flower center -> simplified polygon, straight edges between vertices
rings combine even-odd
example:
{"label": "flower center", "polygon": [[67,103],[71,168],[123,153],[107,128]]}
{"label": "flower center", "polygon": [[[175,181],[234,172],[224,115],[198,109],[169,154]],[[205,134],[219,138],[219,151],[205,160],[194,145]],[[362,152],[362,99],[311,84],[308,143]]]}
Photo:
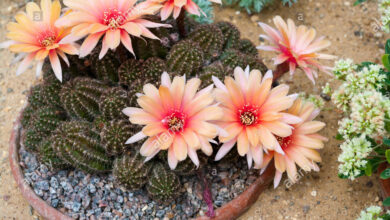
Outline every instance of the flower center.
{"label": "flower center", "polygon": [[122,12],[117,10],[118,9],[109,9],[104,12],[103,19],[104,24],[108,26],[113,30],[115,30],[125,23],[126,17]]}
{"label": "flower center", "polygon": [[283,150],[287,149],[291,144],[292,142],[292,135],[290,135],[290,136],[282,138],[283,137],[276,136],[276,138],[280,145]]}
{"label": "flower center", "polygon": [[250,126],[258,122],[258,110],[256,107],[252,107],[247,105],[246,104],[243,108],[238,111],[238,116],[241,123],[242,124],[246,126]]}
{"label": "flower center", "polygon": [[53,46],[56,42],[56,38],[57,39],[54,31],[49,30],[45,32],[38,35],[38,40],[39,44],[43,47],[49,47]]}
{"label": "flower center", "polygon": [[185,116],[182,112],[176,111],[174,111],[174,112],[167,116],[163,121],[166,125],[169,130],[176,133],[177,132],[179,132],[183,130],[185,125]]}

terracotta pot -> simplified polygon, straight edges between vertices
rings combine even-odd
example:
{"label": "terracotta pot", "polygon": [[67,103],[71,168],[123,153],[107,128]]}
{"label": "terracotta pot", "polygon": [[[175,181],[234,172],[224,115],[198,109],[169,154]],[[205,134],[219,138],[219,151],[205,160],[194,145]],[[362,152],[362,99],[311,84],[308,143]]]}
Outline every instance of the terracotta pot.
{"label": "terracotta pot", "polygon": [[[382,198],[385,199],[388,197],[390,197],[390,179],[382,179],[378,177],[379,179],[379,183],[380,185]],[[378,168],[378,174],[382,173],[387,167],[388,169],[388,164],[386,163],[382,163]],[[386,208],[389,209],[389,207]]]}
{"label": "terracotta pot", "polygon": [[[23,196],[28,202],[40,215],[46,219],[61,220],[70,220],[71,218],[62,213],[58,210],[52,207],[39,197],[35,193],[29,185],[25,183],[22,169],[19,164],[20,161],[18,152],[20,145],[21,120],[23,109],[16,120],[12,131],[10,140],[9,157],[12,173],[17,184]],[[211,219],[226,220],[235,219],[237,218],[251,207],[257,200],[260,195],[269,185],[272,181],[275,171],[273,166],[269,166],[265,172],[251,185],[240,195],[231,201],[215,211],[216,215],[217,216]],[[197,220],[206,220],[211,218],[205,217],[198,217]]]}

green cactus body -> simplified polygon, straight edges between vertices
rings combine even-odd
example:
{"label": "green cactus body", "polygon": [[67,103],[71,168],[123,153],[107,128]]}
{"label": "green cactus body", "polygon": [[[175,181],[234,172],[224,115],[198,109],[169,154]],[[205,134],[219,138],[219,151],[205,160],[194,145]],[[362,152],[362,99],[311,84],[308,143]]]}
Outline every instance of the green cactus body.
{"label": "green cactus body", "polygon": [[35,152],[37,152],[40,145],[42,141],[46,135],[43,133],[36,130],[36,129],[31,128],[27,130],[25,130],[25,131],[22,137],[23,137],[23,141],[25,148]]}
{"label": "green cactus body", "polygon": [[158,162],[153,168],[152,173],[148,181],[147,186],[147,190],[149,195],[155,200],[162,203],[166,203],[171,201],[175,199],[180,195],[181,187],[180,181],[177,175],[173,172],[164,167],[164,165]]}
{"label": "green cactus body", "polygon": [[65,162],[60,158],[59,158],[54,150],[51,145],[53,144],[51,142],[49,138],[49,140],[43,141],[39,146],[38,152],[38,156],[40,161],[45,164],[49,167],[53,169],[63,169],[68,167],[68,164]]}
{"label": "green cactus body", "polygon": [[95,118],[92,123],[93,127],[95,130],[101,132],[105,125],[109,123],[109,120],[105,117],[102,115],[100,115],[96,117]]}
{"label": "green cactus body", "polygon": [[138,74],[141,70],[142,63],[138,60],[132,59],[130,59],[123,63],[122,63],[118,70],[119,80],[120,84],[125,85],[129,87],[131,87],[136,84],[138,83],[139,84],[140,83]]}
{"label": "green cactus body", "polygon": [[66,119],[65,113],[62,109],[54,107],[49,106],[43,107],[36,110],[29,115],[29,122],[24,121],[26,131],[24,137],[23,135],[24,144],[27,148],[36,151],[42,140],[43,140],[50,135],[52,131],[56,129],[62,121]]}
{"label": "green cactus body", "polygon": [[21,121],[23,127],[27,127],[28,126],[30,122],[32,117],[36,110],[37,109],[33,107],[33,106],[29,104],[25,109],[24,108],[23,115]]}
{"label": "green cactus body", "polygon": [[183,40],[173,46],[169,53],[167,57],[167,66],[169,71],[180,75],[184,75],[184,74],[192,76],[196,75],[203,64],[204,60],[204,55],[202,50],[198,44],[192,41],[188,40]]}
{"label": "green cactus body", "polygon": [[215,25],[218,26],[222,33],[224,37],[224,41],[223,46],[224,49],[235,48],[238,46],[240,38],[240,33],[237,27],[232,24],[228,22],[219,22]]}
{"label": "green cactus body", "polygon": [[28,101],[31,108],[36,109],[46,105],[43,97],[41,92],[43,87],[42,83],[33,87],[32,88],[28,97]]}
{"label": "green cactus body", "polygon": [[155,85],[160,82],[160,79],[163,72],[167,71],[167,69],[166,62],[159,58],[154,57],[147,59],[142,65],[142,72],[139,74],[144,77],[144,84],[149,83],[151,83]]}
{"label": "green cactus body", "polygon": [[109,120],[120,118],[124,118],[125,116],[122,112],[123,109],[127,107],[130,103],[129,104],[130,99],[129,99],[127,91],[119,87],[113,87],[108,89],[101,95],[99,104],[99,108],[100,112],[103,116]]}
{"label": "green cactus body", "polygon": [[99,59],[99,56],[97,52],[91,55],[91,62],[92,70],[98,79],[102,80],[103,81],[114,83],[118,82],[119,78],[118,77],[118,71],[117,71],[120,65],[120,61],[116,58],[115,53],[111,51],[110,51],[101,59]]}
{"label": "green cactus body", "polygon": [[99,135],[91,129],[92,125],[90,123],[84,122],[70,121],[72,122],[65,122],[58,127],[50,139],[53,149],[63,161],[74,167],[78,168],[89,173],[97,173],[110,171],[112,166],[112,159],[106,155],[104,149],[100,144]]}
{"label": "green cactus body", "polygon": [[[168,52],[168,48],[162,44],[159,40],[153,39],[135,39],[135,49],[136,57],[139,59],[147,59],[151,57],[155,57],[164,58],[167,54]],[[151,30],[153,31],[151,32],[158,33],[156,36],[159,35],[161,36],[158,38],[167,40],[166,35],[162,33],[160,34],[155,30]]]}
{"label": "green cactus body", "polygon": [[200,25],[193,31],[189,34],[188,39],[189,39],[194,42],[197,42],[202,50],[204,54],[204,58],[207,60],[214,59],[218,58],[222,51],[224,42],[224,36],[218,27],[215,25],[209,24],[211,25]]}
{"label": "green cactus body", "polygon": [[256,56],[258,55],[258,51],[256,47],[250,40],[246,39],[241,39],[239,42],[238,48],[242,53],[254,56]]}
{"label": "green cactus body", "polygon": [[222,63],[225,67],[228,67],[233,69],[237,67],[240,67],[244,69],[248,66],[252,69],[257,69],[264,73],[267,71],[267,68],[262,61],[255,56],[251,56],[247,54],[245,54],[236,49],[228,49],[222,54],[220,58]]}
{"label": "green cactus body", "polygon": [[113,169],[113,173],[115,180],[124,186],[128,189],[133,190],[140,189],[147,183],[149,174],[153,164],[150,162],[144,163],[143,157],[138,153],[132,154],[134,153],[127,153],[122,156],[115,159]]}
{"label": "green cactus body", "polygon": [[109,87],[99,80],[83,77],[77,77],[70,81],[65,84],[62,88],[60,95],[61,101],[68,114],[73,117],[87,120],[92,121],[95,116],[99,114],[99,102],[101,94]]}
{"label": "green cactus body", "polygon": [[122,64],[118,71],[120,79],[120,83],[129,87],[130,93],[134,94],[137,92],[141,92],[144,84],[151,83],[155,85],[160,81],[161,74],[165,71],[167,71],[167,69],[165,61],[159,58],[155,57],[151,57],[145,61],[141,62],[137,60],[131,59]]}
{"label": "green cactus body", "polygon": [[202,87],[205,87],[213,83],[212,78],[212,76],[214,76],[220,79],[224,79],[226,77],[224,76],[232,75],[232,71],[233,72],[231,68],[226,68],[220,63],[222,62],[217,61],[203,68],[200,74],[199,75],[200,80],[201,78],[202,83]]}
{"label": "green cactus body", "polygon": [[101,134],[102,144],[105,149],[106,153],[109,155],[119,155],[125,151],[129,146],[125,144],[127,139],[132,136],[137,132],[140,130],[138,128],[137,130],[137,125],[135,125],[131,124],[128,120],[113,120],[107,123],[106,123],[101,132]]}

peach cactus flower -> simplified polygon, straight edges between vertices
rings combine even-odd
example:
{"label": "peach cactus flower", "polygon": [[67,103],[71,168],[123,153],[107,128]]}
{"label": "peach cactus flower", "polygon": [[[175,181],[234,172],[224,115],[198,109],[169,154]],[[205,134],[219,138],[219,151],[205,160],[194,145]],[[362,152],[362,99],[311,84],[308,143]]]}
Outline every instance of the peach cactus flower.
{"label": "peach cactus flower", "polygon": [[268,40],[273,46],[258,46],[257,48],[261,50],[278,52],[278,56],[273,59],[275,65],[286,63],[289,67],[289,71],[292,76],[295,72],[297,67],[298,68],[302,69],[311,81],[315,83],[314,77],[317,79],[318,75],[315,69],[316,68],[326,73],[329,73],[330,67],[324,66],[318,62],[318,59],[334,59],[335,56],[319,53],[318,52],[330,46],[331,45],[330,41],[326,40],[322,37],[315,39],[316,35],[316,31],[312,28],[308,29],[307,27],[302,25],[297,28],[293,21],[289,18],[286,23],[280,16],[276,16],[273,21],[277,29],[275,29],[264,23],[259,22],[259,24],[266,34],[267,35],[259,35],[264,39]]}
{"label": "peach cactus flower", "polygon": [[169,75],[166,72],[162,74],[161,85],[158,89],[154,86],[150,84],[146,84],[143,88],[144,94],[140,95],[137,101],[141,108],[135,108],[131,107],[123,109],[123,113],[130,117],[130,121],[134,124],[145,125],[141,131],[128,139],[127,144],[134,143],[147,137],[140,150],[141,155],[146,156],[146,162],[154,157],[160,150],[168,150],[168,163],[171,169],[175,169],[178,161],[182,161],[189,157],[195,165],[199,166],[199,160],[196,151],[201,150],[209,157],[212,153],[212,147],[209,142],[213,142],[213,138],[217,136],[220,130],[213,122],[222,118],[222,110],[214,103],[214,99],[212,95],[213,84],[199,91],[198,91],[201,81],[197,78],[193,78],[186,83],[185,76],[179,77],[175,77],[171,83]]}
{"label": "peach cactus flower", "polygon": [[63,43],[60,41],[70,33],[70,29],[58,28],[53,25],[60,16],[61,8],[60,1],[42,0],[40,7],[35,3],[29,2],[26,6],[26,13],[22,12],[15,16],[16,22],[10,22],[7,26],[8,32],[7,37],[11,40],[1,44],[0,48],[9,48],[9,50],[16,53],[21,53],[17,56],[16,61],[23,60],[17,70],[17,75],[18,75],[26,71],[30,66],[34,59],[38,61],[36,72],[37,76],[41,73],[43,64],[46,57],[49,57],[53,71],[58,79],[62,82],[62,70],[59,56],[69,65],[69,63],[66,54],[74,55],[78,54],[78,45],[71,42]]}
{"label": "peach cactus flower", "polygon": [[274,150],[282,154],[284,153],[275,136],[286,137],[291,136],[293,127],[288,124],[301,123],[301,119],[288,113],[281,112],[287,110],[293,103],[297,95],[286,96],[290,87],[284,84],[271,89],[273,76],[272,71],[268,71],[263,78],[259,70],[253,70],[249,72],[249,66],[245,71],[238,66],[234,71],[234,79],[226,76],[224,85],[218,78],[212,77],[216,86],[215,93],[216,100],[220,103],[224,117],[218,124],[228,135],[219,135],[219,140],[223,143],[216,156],[215,160],[219,160],[225,156],[233,147],[237,142],[237,147],[238,153],[242,156],[247,156],[248,166],[252,167],[252,161],[254,161],[256,166],[261,165],[263,160],[263,150],[268,151]]}
{"label": "peach cactus flower", "polygon": [[312,120],[319,114],[320,110],[315,108],[313,104],[309,102],[305,103],[301,100],[297,99],[291,108],[287,112],[287,113],[300,117],[303,122],[293,125],[294,128],[291,135],[286,137],[277,137],[277,139],[282,148],[284,155],[270,150],[264,157],[263,164],[259,167],[265,169],[273,157],[276,170],[274,181],[274,187],[276,188],[279,184],[283,174],[286,170],[288,177],[293,184],[298,180],[296,164],[306,172],[313,170],[319,172],[319,168],[315,162],[321,162],[321,158],[318,149],[322,149],[327,138],[326,138],[316,133],[325,126],[325,123]]}
{"label": "peach cactus flower", "polygon": [[68,14],[64,16],[55,23],[58,26],[72,27],[72,35],[65,40],[77,40],[87,36],[80,48],[80,57],[84,57],[91,53],[103,36],[102,49],[99,58],[103,58],[109,49],[114,50],[122,43],[132,54],[134,54],[130,35],[137,37],[145,37],[155,39],[159,38],[147,29],[149,28],[164,27],[170,27],[170,25],[151,22],[143,18],[144,16],[156,14],[162,6],[157,4],[152,5],[147,2],[143,2],[136,4],[137,0],[102,0],[96,1],[86,0],[82,1],[76,0],[64,0],[64,4],[71,9]]}
{"label": "peach cactus flower", "polygon": [[[193,14],[199,16],[200,16],[200,12],[202,12],[198,5],[191,0],[148,0],[149,3],[154,4],[162,4],[163,6],[160,12],[161,18],[161,20],[166,20],[173,12],[173,17],[176,19],[179,15],[183,7],[189,14]],[[221,0],[208,0],[212,2],[222,4]]]}

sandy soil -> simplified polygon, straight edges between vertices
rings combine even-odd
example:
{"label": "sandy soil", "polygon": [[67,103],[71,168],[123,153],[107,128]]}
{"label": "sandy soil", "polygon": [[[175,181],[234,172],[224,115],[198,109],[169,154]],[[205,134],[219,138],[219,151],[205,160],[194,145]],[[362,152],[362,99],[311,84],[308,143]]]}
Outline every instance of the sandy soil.
{"label": "sandy soil", "polygon": [[[369,205],[380,203],[378,184],[375,178],[361,178],[354,182],[338,179],[337,174],[337,158],[340,151],[338,147],[339,143],[332,138],[336,133],[338,120],[343,116],[332,109],[331,104],[327,103],[326,108],[319,117],[328,124],[322,133],[331,139],[322,152],[323,162],[319,173],[304,173],[299,183],[288,189],[282,182],[281,186],[275,190],[271,187],[262,195],[256,203],[241,219],[355,219],[363,208]],[[376,2],[372,1],[361,6],[351,7],[354,1],[336,0],[299,0],[299,3],[290,8],[277,5],[264,11],[259,15],[249,16],[245,13],[238,13],[236,9],[216,9],[217,13],[216,20],[226,20],[234,23],[240,27],[243,36],[250,39],[257,44],[261,44],[258,37],[262,30],[256,25],[257,21],[270,23],[273,16],[280,15],[285,18],[291,18],[298,24],[303,24],[315,27],[320,35],[324,35],[333,42],[328,52],[343,58],[352,58],[357,62],[369,60],[379,62],[378,58],[383,54],[383,44],[386,38],[383,34],[377,31],[378,16]],[[38,219],[32,209],[22,197],[11,175],[8,160],[8,141],[14,119],[25,102],[25,95],[28,88],[38,82],[32,69],[20,76],[15,76],[16,66],[10,64],[14,55],[1,49],[0,54],[0,219]],[[321,74],[315,86],[299,71],[292,80],[286,75],[281,81],[290,84],[292,92],[302,91],[319,94],[329,76]],[[0,41],[4,41],[6,24],[23,4],[25,0],[1,0],[0,5]],[[270,60],[273,54],[266,53],[264,57],[267,64],[272,67]]]}

